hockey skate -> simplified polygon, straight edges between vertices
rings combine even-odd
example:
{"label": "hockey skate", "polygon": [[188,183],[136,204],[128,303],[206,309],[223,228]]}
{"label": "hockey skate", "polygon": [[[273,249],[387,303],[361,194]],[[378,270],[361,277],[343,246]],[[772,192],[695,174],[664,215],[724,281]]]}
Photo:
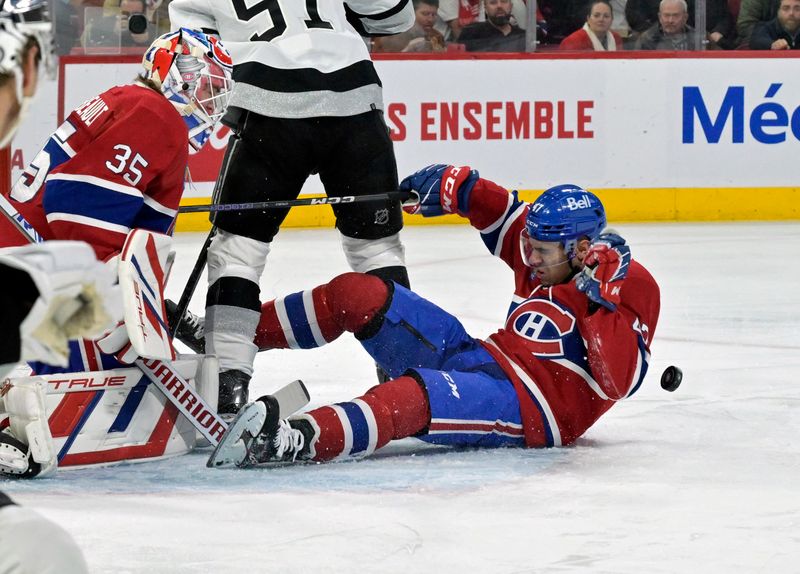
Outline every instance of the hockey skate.
{"label": "hockey skate", "polygon": [[230,420],[245,406],[248,400],[248,390],[251,377],[242,371],[236,370],[229,370],[219,373],[219,387],[218,412],[223,419]]}
{"label": "hockey skate", "polygon": [[[174,337],[186,345],[194,352],[200,354],[205,354],[204,323],[204,318],[196,315],[192,313],[187,309],[183,315],[179,325],[173,334]],[[176,325],[177,320],[178,304],[166,298],[165,305],[169,326]]]}
{"label": "hockey skate", "polygon": [[218,467],[233,464],[241,468],[246,468],[267,463],[286,463],[310,457],[310,444],[314,434],[313,427],[304,419],[289,421],[280,418],[280,405],[274,396],[266,395],[244,407],[232,422],[207,462],[207,467]]}

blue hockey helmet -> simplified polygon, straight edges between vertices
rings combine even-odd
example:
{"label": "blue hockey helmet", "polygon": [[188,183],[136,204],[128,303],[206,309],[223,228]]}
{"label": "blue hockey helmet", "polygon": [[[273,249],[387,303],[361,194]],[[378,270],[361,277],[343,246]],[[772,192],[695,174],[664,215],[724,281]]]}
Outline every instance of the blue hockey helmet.
{"label": "blue hockey helmet", "polygon": [[539,196],[530,207],[526,219],[525,233],[531,238],[545,242],[561,242],[569,259],[575,256],[575,248],[579,240],[585,237],[592,241],[600,235],[607,223],[604,207],[596,195],[576,185],[570,184],[562,184],[548,189]]}

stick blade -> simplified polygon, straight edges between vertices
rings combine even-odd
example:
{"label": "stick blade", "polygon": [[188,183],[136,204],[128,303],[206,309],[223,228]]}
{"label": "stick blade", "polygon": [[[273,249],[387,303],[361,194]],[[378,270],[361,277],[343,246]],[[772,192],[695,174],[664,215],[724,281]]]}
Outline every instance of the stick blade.
{"label": "stick blade", "polygon": [[[245,405],[232,422],[207,461],[206,467],[215,468],[233,465],[240,465],[246,458],[248,445],[252,438],[258,434],[263,424],[266,411],[262,402],[258,401]],[[279,406],[279,418],[285,419],[306,406],[310,400],[310,396],[302,380],[296,380],[273,392],[272,396],[276,398]]]}

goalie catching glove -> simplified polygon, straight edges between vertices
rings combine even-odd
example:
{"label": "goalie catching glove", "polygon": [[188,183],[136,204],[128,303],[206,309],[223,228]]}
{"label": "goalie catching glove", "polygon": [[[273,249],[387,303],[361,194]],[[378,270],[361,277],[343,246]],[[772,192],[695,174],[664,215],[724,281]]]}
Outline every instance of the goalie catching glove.
{"label": "goalie catching glove", "polygon": [[468,211],[470,193],[479,178],[479,172],[466,166],[462,167],[449,166],[442,164],[435,164],[426,167],[407,177],[400,183],[400,190],[412,192],[418,198],[418,202],[402,207],[406,212],[412,214],[419,213],[425,217],[439,216],[445,214],[464,213]]}
{"label": "goalie catching glove", "polygon": [[592,243],[584,260],[584,268],[576,277],[576,285],[579,290],[585,293],[590,300],[612,311],[616,311],[620,298],[621,287],[627,274],[630,262],[630,248],[625,244],[625,240],[617,234],[610,233],[601,235]]}
{"label": "goalie catching glove", "polygon": [[3,296],[15,299],[16,308],[27,312],[19,325],[20,353],[7,362],[20,360],[39,361],[56,366],[66,366],[68,362],[68,340],[96,337],[110,328],[120,317],[119,290],[114,284],[116,277],[112,270],[96,259],[93,249],[86,243],[75,241],[49,241],[45,243],[0,250],[0,266],[12,270],[4,272]]}

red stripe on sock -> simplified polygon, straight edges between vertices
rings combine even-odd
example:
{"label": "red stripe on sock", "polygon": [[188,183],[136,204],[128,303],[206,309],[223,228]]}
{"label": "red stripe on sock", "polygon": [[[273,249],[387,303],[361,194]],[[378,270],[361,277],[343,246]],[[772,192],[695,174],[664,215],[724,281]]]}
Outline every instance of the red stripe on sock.
{"label": "red stripe on sock", "polygon": [[270,301],[263,304],[261,308],[261,316],[256,331],[254,342],[260,350],[277,349],[281,349],[288,348],[288,344],[282,328],[278,319],[274,301]]}
{"label": "red stripe on sock", "polygon": [[334,410],[328,406],[324,406],[305,414],[313,419],[320,431],[318,438],[314,445],[315,455],[312,459],[319,462],[331,460],[342,454],[344,447],[344,432],[342,424],[338,416]]}

